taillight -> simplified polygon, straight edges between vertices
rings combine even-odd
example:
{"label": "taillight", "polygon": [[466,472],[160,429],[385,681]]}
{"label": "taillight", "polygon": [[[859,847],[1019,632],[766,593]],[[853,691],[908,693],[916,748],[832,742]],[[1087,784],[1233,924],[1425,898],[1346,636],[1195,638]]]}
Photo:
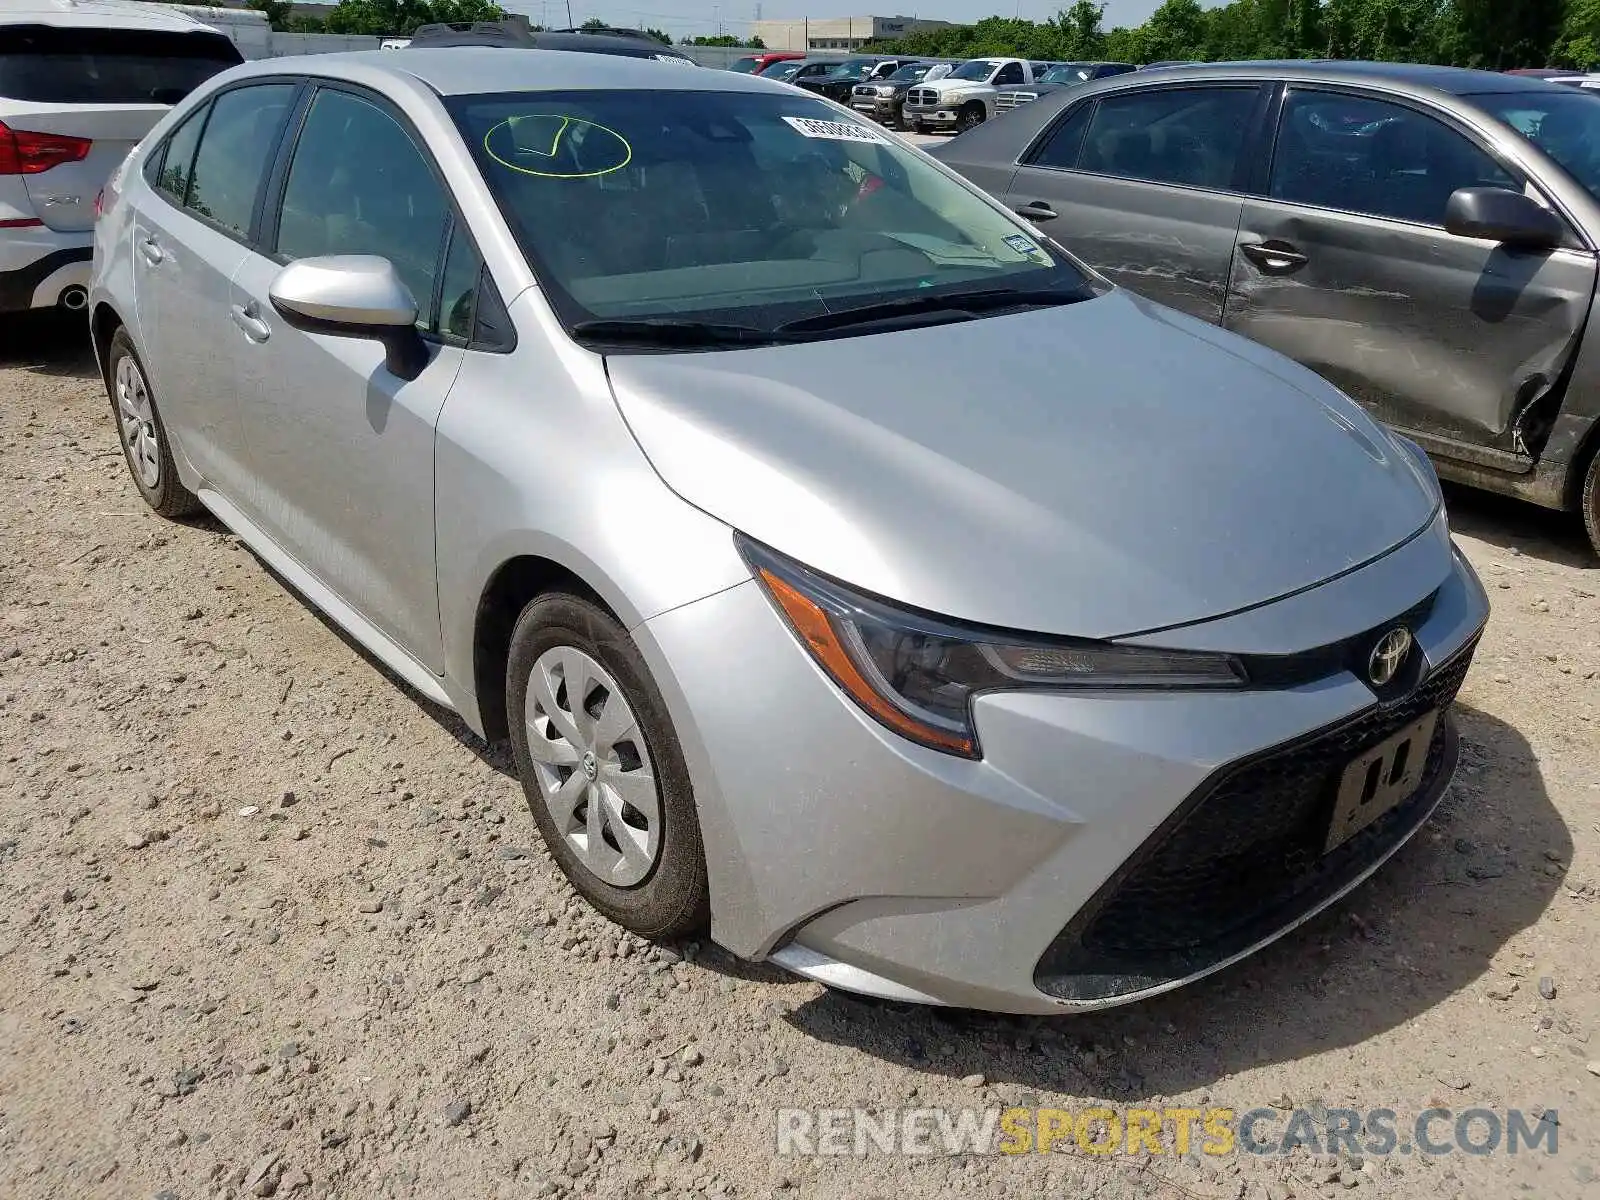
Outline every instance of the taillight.
{"label": "taillight", "polygon": [[91,140],[72,136],[12,129],[0,121],[0,175],[27,175],[41,173],[61,164],[80,161],[86,158],[92,145]]}
{"label": "taillight", "polygon": [[97,221],[103,213],[104,189],[102,188],[97,193],[94,203],[94,216]]}

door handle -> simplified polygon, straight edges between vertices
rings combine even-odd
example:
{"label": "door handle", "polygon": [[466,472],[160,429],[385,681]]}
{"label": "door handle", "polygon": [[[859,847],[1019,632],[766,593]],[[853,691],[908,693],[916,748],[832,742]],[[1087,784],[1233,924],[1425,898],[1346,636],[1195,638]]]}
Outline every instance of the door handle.
{"label": "door handle", "polygon": [[1291,274],[1309,263],[1308,257],[1287,243],[1279,241],[1270,242],[1241,244],[1240,251],[1267,274],[1280,275]]}
{"label": "door handle", "polygon": [[147,237],[140,244],[141,253],[152,266],[161,263],[165,257],[164,253],[159,244],[153,237]]}
{"label": "door handle", "polygon": [[271,328],[259,315],[259,307],[253,302],[247,306],[234,305],[229,309],[232,321],[251,342],[258,343],[264,342],[270,337]]}
{"label": "door handle", "polygon": [[1041,201],[1034,201],[1018,206],[1015,210],[1018,214],[1031,221],[1044,221],[1055,219],[1058,215],[1050,205]]}

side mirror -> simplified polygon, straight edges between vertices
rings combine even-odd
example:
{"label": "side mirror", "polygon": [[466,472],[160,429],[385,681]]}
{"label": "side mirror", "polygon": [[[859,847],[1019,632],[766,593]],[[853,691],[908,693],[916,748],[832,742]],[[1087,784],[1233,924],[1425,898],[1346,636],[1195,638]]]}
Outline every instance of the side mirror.
{"label": "side mirror", "polygon": [[402,380],[414,380],[430,360],[427,346],[416,329],[417,303],[387,258],[369,255],[338,255],[306,258],[288,264],[273,280],[268,290],[271,303],[290,325],[307,332],[375,340],[385,346],[385,368]]}
{"label": "side mirror", "polygon": [[1522,192],[1493,187],[1472,187],[1458,190],[1451,195],[1446,208],[1445,227],[1448,232],[1460,236],[1498,242],[1512,248],[1535,250],[1555,248],[1563,240],[1564,228],[1559,218]]}

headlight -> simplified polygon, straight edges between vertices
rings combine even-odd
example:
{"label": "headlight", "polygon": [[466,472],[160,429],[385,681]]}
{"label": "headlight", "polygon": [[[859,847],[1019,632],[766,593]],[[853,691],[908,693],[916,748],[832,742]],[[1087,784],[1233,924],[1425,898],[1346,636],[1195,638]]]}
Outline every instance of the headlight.
{"label": "headlight", "polygon": [[987,691],[1212,688],[1238,688],[1247,681],[1242,663],[1230,656],[1117,645],[1112,643],[1016,635],[984,628],[964,626],[859,594],[740,536],[740,550],[776,606],[817,663],[852,700],[883,725],[913,741],[947,753],[972,758],[981,757],[970,708],[973,696]]}
{"label": "headlight", "polygon": [[880,87],[876,89],[878,96],[887,98],[894,96],[894,88],[890,86],[888,87]]}

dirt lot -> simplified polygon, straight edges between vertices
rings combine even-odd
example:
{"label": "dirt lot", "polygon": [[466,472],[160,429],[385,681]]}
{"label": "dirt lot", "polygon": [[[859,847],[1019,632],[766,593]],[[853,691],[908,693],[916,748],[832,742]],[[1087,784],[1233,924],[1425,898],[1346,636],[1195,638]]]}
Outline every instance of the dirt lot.
{"label": "dirt lot", "polygon": [[[9,319],[0,338],[0,1142],[0,1196],[73,1200],[80,1197],[725,1195],[824,1198],[991,1196],[1247,1198],[1338,1195],[1553,1198],[1600,1195],[1600,710],[1600,578],[1573,523],[1464,493],[1451,497],[1460,538],[1490,588],[1496,613],[1463,697],[1464,768],[1436,821],[1357,895],[1242,966],[1159,1001],[1082,1019],[1016,1020],[869,1005],[700,946],[652,950],[586,912],[543,856],[506,759],[401,687],[312,613],[215,521],[171,525],[147,513],[125,476],[107,406],[74,325]],[[1487,1108],[1559,1113],[1557,1155],[1100,1159],[1069,1148],[1021,1157],[778,1158],[773,1127],[778,1107],[1084,1105],[1093,1102],[1235,1107]]]}

